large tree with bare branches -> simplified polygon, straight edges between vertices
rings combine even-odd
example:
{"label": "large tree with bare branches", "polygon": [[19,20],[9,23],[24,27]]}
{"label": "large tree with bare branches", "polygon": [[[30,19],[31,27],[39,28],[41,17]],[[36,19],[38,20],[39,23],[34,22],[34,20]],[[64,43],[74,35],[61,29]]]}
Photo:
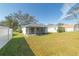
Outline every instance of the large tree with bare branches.
{"label": "large tree with bare branches", "polygon": [[5,17],[5,21],[0,22],[7,26],[14,29],[15,30],[19,27],[21,27],[23,25],[27,25],[31,23],[36,23],[37,21],[34,16],[31,16],[31,15],[27,13],[23,13],[22,11],[17,11],[19,12],[9,14],[9,15]]}

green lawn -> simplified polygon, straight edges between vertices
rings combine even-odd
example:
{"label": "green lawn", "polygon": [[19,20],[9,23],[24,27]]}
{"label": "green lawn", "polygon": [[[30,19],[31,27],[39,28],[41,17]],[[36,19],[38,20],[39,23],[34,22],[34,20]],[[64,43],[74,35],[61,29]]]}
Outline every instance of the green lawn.
{"label": "green lawn", "polygon": [[25,35],[25,39],[21,33],[14,32],[13,35],[12,41],[11,39],[0,51],[0,55],[5,55],[10,56],[8,55],[17,56],[21,56],[19,55],[23,56],[21,55],[26,56],[30,56],[28,55],[32,56],[36,56],[34,55],[41,56],[64,56],[62,55],[69,56],[74,56],[72,55],[77,56],[78,55],[79,57],[79,32],[71,32],[67,33],[69,32],[61,33],[55,33],[49,34],[38,36],[32,36],[26,37]]}
{"label": "green lawn", "polygon": [[34,54],[30,48],[26,41],[21,33],[14,32],[13,35],[12,41],[11,39],[0,51],[0,55],[7,56],[30,56],[34,55]]}

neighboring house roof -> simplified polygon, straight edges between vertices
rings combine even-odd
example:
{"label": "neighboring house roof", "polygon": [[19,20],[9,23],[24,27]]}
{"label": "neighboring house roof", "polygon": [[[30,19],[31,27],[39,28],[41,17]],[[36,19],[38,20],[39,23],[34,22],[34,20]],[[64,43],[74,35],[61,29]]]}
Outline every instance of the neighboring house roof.
{"label": "neighboring house roof", "polygon": [[79,26],[79,24],[75,24],[74,26]]}
{"label": "neighboring house roof", "polygon": [[49,24],[46,26],[50,28],[51,27],[57,27],[57,25],[55,24]]}
{"label": "neighboring house roof", "polygon": [[74,27],[75,28],[79,28],[79,24],[75,24]]}
{"label": "neighboring house roof", "polygon": [[30,24],[21,26],[24,27],[47,27],[47,26],[43,24],[32,23]]}
{"label": "neighboring house roof", "polygon": [[5,25],[0,23],[0,28],[9,28],[9,27]]}
{"label": "neighboring house roof", "polygon": [[[51,27],[55,28],[59,26],[56,24],[50,24],[46,25],[42,24],[32,23],[30,24],[21,26],[24,27],[46,27],[51,28]],[[65,24],[63,25],[62,26],[62,27],[67,28],[74,28],[74,25],[72,24]]]}
{"label": "neighboring house roof", "polygon": [[[72,24],[64,24],[60,27],[69,28],[73,28],[75,26]],[[58,25],[56,24],[49,24],[46,26],[50,28],[53,27],[58,27]]]}
{"label": "neighboring house roof", "polygon": [[10,28],[5,26],[0,26],[0,29],[6,28]]}

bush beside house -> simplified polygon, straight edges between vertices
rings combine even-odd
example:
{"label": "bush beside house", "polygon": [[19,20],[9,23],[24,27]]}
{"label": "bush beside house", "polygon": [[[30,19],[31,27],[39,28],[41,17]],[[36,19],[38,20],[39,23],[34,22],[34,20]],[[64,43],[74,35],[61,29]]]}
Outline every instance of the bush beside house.
{"label": "bush beside house", "polygon": [[65,28],[63,27],[58,27],[57,32],[62,33],[60,32],[65,32]]}

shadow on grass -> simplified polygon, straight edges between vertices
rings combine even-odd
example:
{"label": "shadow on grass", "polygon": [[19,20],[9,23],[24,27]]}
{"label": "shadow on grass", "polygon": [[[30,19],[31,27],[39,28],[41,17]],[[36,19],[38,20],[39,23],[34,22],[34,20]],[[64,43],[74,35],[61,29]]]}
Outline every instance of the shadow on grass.
{"label": "shadow on grass", "polygon": [[36,34],[39,36],[48,35],[49,34],[53,34],[51,33],[43,33],[41,34]]}
{"label": "shadow on grass", "polygon": [[35,55],[32,51],[28,44],[24,38],[25,37],[18,37],[20,38],[16,37],[14,38],[7,43],[0,51],[0,55],[5,56],[34,56]]}
{"label": "shadow on grass", "polygon": [[17,34],[13,33],[13,36],[17,36]]}

